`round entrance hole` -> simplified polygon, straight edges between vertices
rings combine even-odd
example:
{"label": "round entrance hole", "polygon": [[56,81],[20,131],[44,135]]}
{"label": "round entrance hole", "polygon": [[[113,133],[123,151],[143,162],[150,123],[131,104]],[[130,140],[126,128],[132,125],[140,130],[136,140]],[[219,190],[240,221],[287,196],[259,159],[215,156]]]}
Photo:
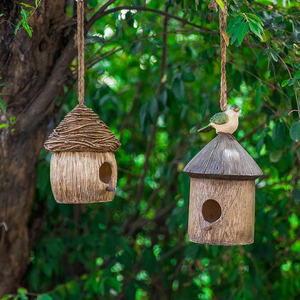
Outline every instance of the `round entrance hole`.
{"label": "round entrance hole", "polygon": [[112,172],[111,165],[107,162],[106,162],[102,164],[99,171],[100,179],[100,180],[106,184],[109,184],[111,181]]}
{"label": "round entrance hole", "polygon": [[204,201],[202,208],[202,214],[204,219],[208,222],[214,222],[218,220],[221,216],[221,207],[217,201],[211,199]]}

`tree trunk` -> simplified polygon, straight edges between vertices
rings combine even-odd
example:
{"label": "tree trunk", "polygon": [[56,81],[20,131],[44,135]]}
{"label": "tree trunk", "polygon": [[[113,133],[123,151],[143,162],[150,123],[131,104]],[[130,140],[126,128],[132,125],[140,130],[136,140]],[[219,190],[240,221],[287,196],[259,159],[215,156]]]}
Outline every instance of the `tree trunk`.
{"label": "tree trunk", "polygon": [[[35,191],[36,183],[35,167],[44,142],[47,125],[54,111],[55,100],[67,73],[68,67],[76,55],[73,38],[74,30],[70,30],[75,22],[66,15],[66,0],[42,1],[41,7],[36,10],[28,21],[33,33],[32,39],[22,26],[15,35],[15,27],[21,17],[20,12],[21,8],[17,1],[9,0],[3,0],[0,4],[0,11],[3,15],[0,19],[0,83],[7,85],[1,87],[1,92],[6,94],[1,97],[7,105],[7,113],[0,111],[0,124],[9,123],[9,118],[13,116],[17,119],[13,131],[11,126],[0,130],[0,222],[7,223],[8,231],[2,226],[0,232],[0,296],[15,291],[30,261],[31,239],[28,223]],[[25,0],[23,2],[33,5],[35,1]]]}

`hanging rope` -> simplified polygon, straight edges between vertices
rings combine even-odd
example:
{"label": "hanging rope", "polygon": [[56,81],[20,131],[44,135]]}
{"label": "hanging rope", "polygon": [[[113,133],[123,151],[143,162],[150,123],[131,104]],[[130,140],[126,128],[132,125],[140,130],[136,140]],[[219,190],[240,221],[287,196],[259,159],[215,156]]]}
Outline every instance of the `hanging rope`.
{"label": "hanging rope", "polygon": [[227,109],[227,92],[226,73],[226,53],[227,47],[229,42],[227,32],[226,34],[227,26],[227,19],[226,21],[227,13],[227,8],[225,3],[224,8],[224,12],[219,6],[219,16],[220,30],[221,52],[221,85],[220,102],[220,106],[222,111],[228,110]]}
{"label": "hanging rope", "polygon": [[77,27],[78,49],[78,92],[79,104],[84,104],[84,92],[85,94],[84,88],[85,90],[84,75],[85,71],[84,66],[84,17],[84,0],[81,0],[77,1]]}

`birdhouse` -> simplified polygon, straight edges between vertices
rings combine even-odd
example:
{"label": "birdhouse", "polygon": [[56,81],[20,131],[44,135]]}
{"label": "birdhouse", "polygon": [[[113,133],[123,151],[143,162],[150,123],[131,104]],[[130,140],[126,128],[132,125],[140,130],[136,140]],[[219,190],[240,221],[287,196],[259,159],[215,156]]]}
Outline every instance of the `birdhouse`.
{"label": "birdhouse", "polygon": [[46,149],[53,152],[51,160],[50,173],[50,177],[53,194],[58,203],[85,203],[108,202],[113,200],[115,193],[117,181],[117,166],[114,153],[119,147],[120,143],[106,125],[93,111],[81,103],[69,113],[49,137],[45,144]]}
{"label": "birdhouse", "polygon": [[204,147],[186,166],[184,170],[191,178],[190,185],[189,219],[188,224],[188,236],[189,240],[196,243],[218,245],[242,245],[254,243],[255,201],[255,179],[264,174],[257,164],[231,134],[223,133],[219,133],[216,138]]}

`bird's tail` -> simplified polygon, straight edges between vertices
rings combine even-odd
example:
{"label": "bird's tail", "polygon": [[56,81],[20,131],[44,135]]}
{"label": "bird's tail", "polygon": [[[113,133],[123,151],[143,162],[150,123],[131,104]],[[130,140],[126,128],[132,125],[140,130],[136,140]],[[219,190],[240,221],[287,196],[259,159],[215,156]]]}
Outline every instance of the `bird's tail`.
{"label": "bird's tail", "polygon": [[200,129],[197,131],[201,133],[202,132],[208,132],[214,129],[213,128],[211,125],[207,125],[207,126]]}

